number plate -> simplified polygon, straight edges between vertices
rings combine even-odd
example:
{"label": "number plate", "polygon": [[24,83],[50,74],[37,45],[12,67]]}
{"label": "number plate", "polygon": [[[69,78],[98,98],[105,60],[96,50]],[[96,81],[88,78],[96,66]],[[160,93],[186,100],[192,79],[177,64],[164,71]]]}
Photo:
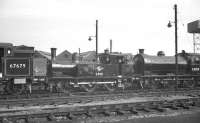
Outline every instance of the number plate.
{"label": "number plate", "polygon": [[14,79],[14,84],[26,84],[26,79],[25,78],[22,78],[18,79]]}

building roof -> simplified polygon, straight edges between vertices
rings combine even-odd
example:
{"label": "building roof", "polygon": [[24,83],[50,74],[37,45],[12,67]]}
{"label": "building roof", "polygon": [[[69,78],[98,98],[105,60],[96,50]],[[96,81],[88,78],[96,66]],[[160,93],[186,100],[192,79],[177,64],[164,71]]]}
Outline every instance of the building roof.
{"label": "building roof", "polygon": [[96,52],[94,51],[86,51],[88,52],[84,52],[80,53],[81,60],[84,61],[92,61],[96,60]]}
{"label": "building roof", "polygon": [[51,54],[48,52],[40,51],[36,50],[35,52],[35,56],[39,55],[39,56],[49,59],[47,60],[51,60]]}
{"label": "building roof", "polygon": [[72,61],[72,55],[69,51],[65,50],[64,51],[60,53],[60,54],[56,56],[56,60],[59,61]]}

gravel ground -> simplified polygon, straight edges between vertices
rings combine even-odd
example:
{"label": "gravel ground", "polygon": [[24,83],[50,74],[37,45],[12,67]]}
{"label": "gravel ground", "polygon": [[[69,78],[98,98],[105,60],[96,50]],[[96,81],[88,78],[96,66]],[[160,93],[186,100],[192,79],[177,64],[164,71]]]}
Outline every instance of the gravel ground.
{"label": "gravel ground", "polygon": [[[187,110],[168,110],[167,112],[159,113],[152,113],[145,114],[133,115],[117,116],[101,117],[97,117],[90,119],[83,120],[69,121],[64,121],[54,122],[56,121],[48,122],[42,122],[43,123],[199,123],[200,121],[200,108],[196,107],[198,108],[195,108]],[[40,122],[38,122],[38,123],[42,123]]]}

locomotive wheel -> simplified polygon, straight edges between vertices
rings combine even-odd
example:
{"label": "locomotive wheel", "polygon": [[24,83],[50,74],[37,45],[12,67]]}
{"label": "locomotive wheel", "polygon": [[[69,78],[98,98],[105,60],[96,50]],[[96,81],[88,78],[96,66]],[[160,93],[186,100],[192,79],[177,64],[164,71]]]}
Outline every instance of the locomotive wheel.
{"label": "locomotive wheel", "polygon": [[62,83],[60,88],[60,92],[69,94],[69,89],[67,84],[66,83]]}
{"label": "locomotive wheel", "polygon": [[25,89],[25,85],[13,85],[15,84],[11,81],[10,81],[6,84],[5,88],[5,92],[9,93],[7,94],[12,94],[16,95],[23,94],[21,93],[25,92],[26,88]]}
{"label": "locomotive wheel", "polygon": [[57,82],[56,84],[55,82],[55,92],[62,93],[68,93],[67,84],[61,82]]}
{"label": "locomotive wheel", "polygon": [[109,91],[111,92],[115,91],[116,87],[117,87],[116,84],[112,83],[108,83],[110,84],[104,84],[105,88]]}
{"label": "locomotive wheel", "polygon": [[8,94],[12,94],[13,93],[12,88],[12,84],[11,86],[12,83],[11,82],[7,82],[4,88],[4,92]]}
{"label": "locomotive wheel", "polygon": [[96,84],[85,84],[80,86],[87,92],[94,92],[97,86]]}
{"label": "locomotive wheel", "polygon": [[24,91],[25,93],[25,86],[23,85],[14,85],[13,89],[13,93],[17,95],[22,94]]}

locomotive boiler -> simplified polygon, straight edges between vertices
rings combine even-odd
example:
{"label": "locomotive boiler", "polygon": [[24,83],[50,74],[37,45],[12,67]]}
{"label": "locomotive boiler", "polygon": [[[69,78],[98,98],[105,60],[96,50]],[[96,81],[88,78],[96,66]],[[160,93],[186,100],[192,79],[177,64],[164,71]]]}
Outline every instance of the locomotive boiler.
{"label": "locomotive boiler", "polygon": [[[144,53],[143,49],[140,49],[140,53],[135,56],[134,58],[135,66],[134,64],[135,70],[135,74],[150,75],[175,75],[175,67],[176,69],[175,62],[175,57],[173,56],[165,56],[162,54],[154,55],[150,55],[144,54]],[[179,56],[178,57],[178,73],[181,75],[187,73],[187,66],[188,68],[187,62],[183,57]]]}

